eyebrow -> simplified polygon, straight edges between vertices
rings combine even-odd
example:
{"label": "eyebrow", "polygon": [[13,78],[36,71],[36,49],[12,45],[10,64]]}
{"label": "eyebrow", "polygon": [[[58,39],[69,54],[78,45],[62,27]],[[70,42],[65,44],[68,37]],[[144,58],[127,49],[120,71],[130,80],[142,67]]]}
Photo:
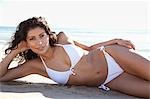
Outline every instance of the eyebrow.
{"label": "eyebrow", "polygon": [[[41,35],[47,32],[42,32],[38,35]],[[31,37],[35,37],[31,35],[32,36],[27,36],[27,38]]]}

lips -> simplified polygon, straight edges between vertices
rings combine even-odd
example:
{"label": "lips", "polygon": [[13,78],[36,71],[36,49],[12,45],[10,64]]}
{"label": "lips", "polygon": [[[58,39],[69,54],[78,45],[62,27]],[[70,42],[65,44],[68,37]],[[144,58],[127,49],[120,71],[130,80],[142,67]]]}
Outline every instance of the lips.
{"label": "lips", "polygon": [[38,45],[35,46],[37,47],[34,47],[33,51],[34,49],[36,53],[41,54],[39,53],[44,53],[47,49],[48,44],[42,43],[44,44]]}
{"label": "lips", "polygon": [[44,50],[45,46],[41,46],[40,48],[36,48],[40,51]]}
{"label": "lips", "polygon": [[45,47],[45,45],[41,46],[43,45],[40,46],[36,48],[35,49],[39,51],[43,50]]}

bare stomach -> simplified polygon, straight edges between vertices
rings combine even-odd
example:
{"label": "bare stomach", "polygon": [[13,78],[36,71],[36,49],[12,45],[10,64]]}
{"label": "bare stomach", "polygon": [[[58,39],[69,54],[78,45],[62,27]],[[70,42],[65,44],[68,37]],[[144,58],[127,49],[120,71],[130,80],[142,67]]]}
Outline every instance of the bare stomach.
{"label": "bare stomach", "polygon": [[72,85],[82,85],[93,86],[97,86],[103,83],[105,80],[107,76],[107,65],[103,52],[98,50],[92,50],[94,51],[90,51],[87,55],[84,55],[76,66],[75,65],[74,71],[75,75],[71,75],[67,84]]}

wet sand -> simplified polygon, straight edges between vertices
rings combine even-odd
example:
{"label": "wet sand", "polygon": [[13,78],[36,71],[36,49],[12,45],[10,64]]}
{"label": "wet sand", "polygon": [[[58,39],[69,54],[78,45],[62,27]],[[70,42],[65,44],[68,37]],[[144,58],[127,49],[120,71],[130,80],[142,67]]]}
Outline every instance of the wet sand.
{"label": "wet sand", "polygon": [[67,86],[59,85],[49,79],[46,78],[38,75],[31,75],[17,80],[15,81],[0,83],[0,99],[142,99],[140,98],[135,97],[120,93],[121,92],[112,91],[112,90],[107,92],[97,88],[97,87],[76,86]]}

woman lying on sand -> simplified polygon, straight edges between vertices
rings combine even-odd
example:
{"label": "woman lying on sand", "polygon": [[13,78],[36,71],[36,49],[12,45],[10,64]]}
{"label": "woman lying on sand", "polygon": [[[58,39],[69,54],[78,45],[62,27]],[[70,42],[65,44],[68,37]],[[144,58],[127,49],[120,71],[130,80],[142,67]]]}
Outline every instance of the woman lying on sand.
{"label": "woman lying on sand", "polygon": [[[8,55],[0,62],[0,82],[9,81],[26,76],[32,74],[38,74],[51,79],[60,84],[69,85],[77,85],[96,86],[105,90],[110,90],[110,89],[118,91],[127,94],[140,97],[149,97],[150,93],[150,89],[148,88],[150,85],[149,80],[150,82],[150,72],[147,70],[150,69],[150,61],[139,55],[129,49],[134,49],[134,45],[130,41],[119,39],[115,39],[100,43],[95,44],[91,46],[87,46],[76,41],[71,40],[62,32],[56,35],[55,33],[51,31],[47,23],[44,18],[40,17],[34,17],[24,21],[19,24],[13,37],[13,39],[9,47],[4,52]],[[9,65],[12,61],[16,57],[20,59],[19,63],[21,63],[16,67],[8,69]]]}

